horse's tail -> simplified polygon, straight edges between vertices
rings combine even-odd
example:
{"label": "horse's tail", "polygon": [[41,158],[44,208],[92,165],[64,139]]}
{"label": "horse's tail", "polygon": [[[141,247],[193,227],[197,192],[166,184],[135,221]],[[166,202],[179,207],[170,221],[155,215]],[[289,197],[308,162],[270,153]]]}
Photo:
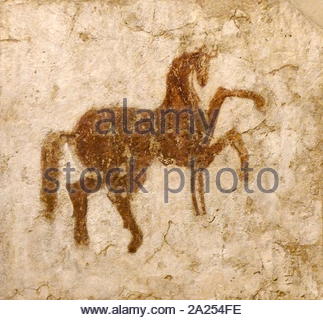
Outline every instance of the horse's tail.
{"label": "horse's tail", "polygon": [[58,177],[59,179],[59,163],[63,156],[63,146],[66,141],[66,133],[62,132],[50,132],[46,137],[43,142],[41,150],[41,180],[40,200],[43,206],[43,214],[46,218],[50,219],[54,218],[53,214],[55,209],[57,205],[57,194],[59,186]]}

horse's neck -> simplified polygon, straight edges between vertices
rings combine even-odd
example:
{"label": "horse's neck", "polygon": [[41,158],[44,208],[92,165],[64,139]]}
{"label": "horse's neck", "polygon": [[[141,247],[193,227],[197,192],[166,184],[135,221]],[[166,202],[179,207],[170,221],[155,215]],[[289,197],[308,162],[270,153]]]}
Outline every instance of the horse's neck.
{"label": "horse's neck", "polygon": [[199,97],[198,97],[193,85],[193,81],[191,81],[192,72],[193,72],[192,68],[187,66],[187,63],[177,63],[173,64],[167,76],[166,85],[166,95],[163,104],[164,107],[169,108],[179,109],[186,108],[194,108],[198,107]]}

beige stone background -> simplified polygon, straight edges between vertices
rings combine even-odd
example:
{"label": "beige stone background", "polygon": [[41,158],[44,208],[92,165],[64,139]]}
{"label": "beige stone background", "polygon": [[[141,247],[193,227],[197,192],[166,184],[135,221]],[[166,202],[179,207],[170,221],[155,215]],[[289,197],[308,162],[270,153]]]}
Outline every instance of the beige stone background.
{"label": "beige stone background", "polygon": [[[322,24],[314,1],[234,0],[185,0],[37,1],[0,1],[1,88],[0,165],[0,297],[7,299],[284,299],[322,299],[322,219],[320,186],[322,153],[320,148],[322,105]],[[226,100],[220,115],[216,136],[233,127],[240,131],[251,155],[250,164],[256,174],[263,167],[271,167],[278,171],[280,179],[278,190],[272,194],[262,194],[252,182],[255,193],[246,195],[241,184],[233,194],[222,194],[215,189],[215,173],[223,167],[239,168],[239,162],[235,151],[228,147],[215,159],[210,169],[213,179],[211,191],[206,197],[208,216],[198,217],[193,215],[188,185],[181,194],[171,195],[168,205],[163,204],[162,166],[156,161],[149,170],[146,184],[149,194],[139,193],[132,204],[135,216],[144,233],[144,243],[135,255],[127,252],[130,235],[103,191],[92,195],[89,204],[88,225],[91,242],[89,248],[76,248],[73,239],[72,206],[64,189],[60,191],[56,220],[51,225],[40,216],[40,144],[49,131],[70,130],[82,114],[92,106],[104,106],[120,102],[127,96],[130,105],[142,108],[157,108],[164,98],[166,73],[173,58],[205,43],[218,45],[218,56],[212,62],[210,80],[205,88],[196,87],[205,108],[218,87],[249,89],[261,93],[267,101],[265,114],[259,113],[250,101],[234,98]],[[71,151],[66,146],[64,163],[69,160],[78,165]],[[270,179],[265,178],[264,184],[270,187]]]}

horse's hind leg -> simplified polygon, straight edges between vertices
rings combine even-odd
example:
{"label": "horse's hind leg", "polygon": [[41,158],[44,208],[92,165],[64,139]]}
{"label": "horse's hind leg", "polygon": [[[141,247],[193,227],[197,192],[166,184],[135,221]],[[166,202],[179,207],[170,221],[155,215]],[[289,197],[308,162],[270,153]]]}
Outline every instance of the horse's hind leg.
{"label": "horse's hind leg", "polygon": [[[86,214],[87,216],[88,192],[81,187],[80,182],[75,182],[66,186],[69,192],[69,196],[73,205],[73,217],[75,218],[74,231],[74,239],[77,245],[89,245],[89,238],[87,228],[87,219]],[[95,187],[96,183],[95,179],[88,178],[84,180],[87,190],[93,190],[93,186]]]}
{"label": "horse's hind leg", "polygon": [[128,246],[128,251],[131,253],[135,253],[142,243],[143,237],[142,233],[135,220],[131,211],[130,198],[129,194],[124,194],[108,193],[108,197],[117,209],[122,218],[124,228],[126,228],[130,231],[132,235],[132,239]]}

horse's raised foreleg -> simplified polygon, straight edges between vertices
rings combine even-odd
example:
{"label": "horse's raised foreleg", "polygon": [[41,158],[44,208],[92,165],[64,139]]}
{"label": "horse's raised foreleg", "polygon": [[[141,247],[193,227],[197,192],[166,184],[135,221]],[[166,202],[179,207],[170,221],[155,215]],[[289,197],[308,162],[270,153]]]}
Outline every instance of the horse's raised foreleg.
{"label": "horse's raised foreleg", "polygon": [[[210,142],[214,132],[219,112],[226,98],[231,97],[238,97],[253,100],[257,109],[261,110],[265,103],[263,97],[251,91],[245,90],[230,90],[220,87],[210,101],[207,113],[209,120],[211,120],[211,129],[203,140],[195,152],[199,163],[202,168],[206,168],[213,160],[215,155],[221,152],[226,146],[231,145],[238,153],[241,164],[241,168],[245,167],[248,161],[248,153],[242,138],[241,134],[234,129],[230,130],[215,143],[210,146]],[[204,195],[204,186],[203,177],[201,174],[198,181],[199,183],[199,192],[202,211],[199,210],[195,192],[192,193],[192,199],[194,208],[197,215],[206,213]],[[239,175],[240,179],[244,178],[248,179],[248,172],[245,172],[245,175],[242,174],[242,170],[239,170]]]}
{"label": "horse's raised foreleg", "polygon": [[246,90],[231,90],[221,87],[219,88],[218,88],[215,94],[211,100],[209,104],[208,113],[209,118],[212,116],[213,112],[220,109],[225,99],[229,97],[237,97],[241,98],[250,99],[254,101],[256,108],[260,110],[264,106],[265,102],[264,98],[260,95],[252,91]]}
{"label": "horse's raised foreleg", "polygon": [[85,190],[93,190],[96,185],[96,179],[86,178],[84,182],[86,189],[80,185],[79,181],[71,184],[67,184],[67,189],[69,193],[69,196],[73,205],[73,217],[75,218],[74,231],[74,239],[77,245],[89,245],[89,238],[87,228],[87,209],[88,199],[87,201],[88,193],[90,193]]}
{"label": "horse's raised foreleg", "polygon": [[246,90],[229,90],[228,96],[231,97],[236,97],[248,99],[253,100],[257,109],[260,111],[262,111],[263,105],[264,107],[265,102],[264,98],[260,95],[252,91]]}

